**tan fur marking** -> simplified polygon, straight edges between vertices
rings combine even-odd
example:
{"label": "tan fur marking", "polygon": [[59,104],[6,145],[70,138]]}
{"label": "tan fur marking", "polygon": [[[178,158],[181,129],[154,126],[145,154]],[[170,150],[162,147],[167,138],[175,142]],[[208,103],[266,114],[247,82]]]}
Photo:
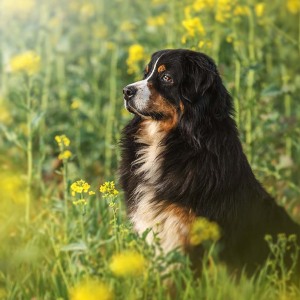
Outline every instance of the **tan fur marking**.
{"label": "tan fur marking", "polygon": [[184,112],[184,105],[182,101],[180,101],[180,108],[181,112]]}
{"label": "tan fur marking", "polygon": [[158,68],[158,73],[160,73],[166,70],[166,69],[165,65],[160,65]]}
{"label": "tan fur marking", "polygon": [[147,64],[145,71],[146,69],[146,73],[150,72],[149,71],[149,66]]}
{"label": "tan fur marking", "polygon": [[160,127],[164,132],[168,132],[169,131],[177,125],[178,119],[178,114],[176,108],[172,105],[155,90],[151,82],[148,82],[148,87],[150,91],[150,102],[149,109],[150,111],[159,112],[164,114],[165,118],[159,122],[160,126]]}

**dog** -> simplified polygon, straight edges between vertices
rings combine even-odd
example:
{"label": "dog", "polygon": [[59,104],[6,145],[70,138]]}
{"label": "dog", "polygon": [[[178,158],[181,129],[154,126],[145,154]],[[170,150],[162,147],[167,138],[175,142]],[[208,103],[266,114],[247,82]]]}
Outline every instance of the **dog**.
{"label": "dog", "polygon": [[[192,247],[189,243],[189,232],[191,225],[197,217],[204,217],[220,226],[222,234],[220,241],[220,259],[234,270],[244,268],[250,272],[254,271],[265,262],[269,254],[269,249],[265,237],[266,233],[276,238],[278,233],[293,234],[300,240],[300,226],[292,220],[283,208],[279,206],[256,179],[244,153],[239,139],[237,127],[233,117],[234,113],[232,98],[224,86],[214,61],[205,54],[185,49],[169,49],[155,52],[145,70],[143,80],[127,85],[123,90],[125,108],[135,115],[122,132],[121,147],[120,182],[124,192],[128,215],[136,231],[141,234],[149,228],[158,235],[162,249],[166,253],[177,248],[188,253]],[[147,239],[150,244],[153,239],[153,234],[148,234]],[[199,262],[200,254],[192,257]]]}

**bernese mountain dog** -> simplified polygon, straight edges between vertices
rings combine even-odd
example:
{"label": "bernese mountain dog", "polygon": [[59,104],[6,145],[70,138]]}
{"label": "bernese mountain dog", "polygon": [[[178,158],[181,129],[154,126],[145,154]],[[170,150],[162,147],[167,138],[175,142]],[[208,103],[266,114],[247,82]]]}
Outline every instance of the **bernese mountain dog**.
{"label": "bernese mountain dog", "polygon": [[125,108],[135,116],[124,129],[121,141],[121,149],[120,182],[124,191],[129,216],[136,231],[140,234],[151,227],[152,233],[147,234],[147,240],[151,243],[154,233],[159,237],[161,246],[165,253],[177,248],[193,254],[193,260],[201,260],[200,249],[198,257],[189,243],[189,231],[192,223],[199,216],[215,222],[221,227],[222,235],[220,242],[220,259],[233,269],[240,269],[244,267],[251,272],[264,263],[269,254],[269,248],[264,238],[266,234],[276,237],[278,233],[295,234],[300,243],[300,228],[264,189],[255,177],[244,153],[239,139],[237,127],[233,117],[233,106],[232,99],[222,82],[214,61],[203,53],[182,49],[156,51],[145,70],[144,79],[128,85],[123,89]]}

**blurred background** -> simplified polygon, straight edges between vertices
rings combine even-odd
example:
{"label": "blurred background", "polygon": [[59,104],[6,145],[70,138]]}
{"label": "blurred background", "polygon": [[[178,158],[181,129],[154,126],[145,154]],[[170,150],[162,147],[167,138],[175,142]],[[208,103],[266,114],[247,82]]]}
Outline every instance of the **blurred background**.
{"label": "blurred background", "polygon": [[[143,69],[153,52],[165,48],[187,48],[206,53],[215,60],[227,88],[233,97],[236,111],[235,115],[244,149],[257,177],[280,204],[284,206],[294,218],[300,221],[300,55],[300,0],[180,0],[123,1],[119,0],[0,0],[0,235],[1,242],[0,259],[0,293],[8,284],[17,296],[22,284],[8,283],[9,272],[25,260],[34,264],[38,257],[42,257],[39,239],[37,229],[45,223],[60,223],[60,215],[71,183],[82,178],[86,180],[96,189],[106,180],[117,181],[117,169],[120,152],[118,144],[122,128],[133,117],[123,108],[122,87],[142,77]],[[66,135],[70,143],[57,143],[55,136]],[[39,242],[31,243],[36,238]]]}

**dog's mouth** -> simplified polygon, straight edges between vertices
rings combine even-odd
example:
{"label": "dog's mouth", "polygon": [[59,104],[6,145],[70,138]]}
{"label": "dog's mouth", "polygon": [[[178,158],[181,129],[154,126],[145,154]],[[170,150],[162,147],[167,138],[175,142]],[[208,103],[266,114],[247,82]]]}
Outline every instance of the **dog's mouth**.
{"label": "dog's mouth", "polygon": [[136,108],[131,105],[125,100],[125,107],[129,112],[139,116],[144,119],[150,119],[158,121],[163,120],[165,117],[163,113],[155,112],[150,112],[140,111]]}
{"label": "dog's mouth", "polygon": [[150,118],[150,117],[147,113],[139,111],[139,110],[134,107],[130,104],[129,103],[129,102],[125,100],[127,99],[124,99],[125,107],[129,112],[139,116],[143,118]]}

